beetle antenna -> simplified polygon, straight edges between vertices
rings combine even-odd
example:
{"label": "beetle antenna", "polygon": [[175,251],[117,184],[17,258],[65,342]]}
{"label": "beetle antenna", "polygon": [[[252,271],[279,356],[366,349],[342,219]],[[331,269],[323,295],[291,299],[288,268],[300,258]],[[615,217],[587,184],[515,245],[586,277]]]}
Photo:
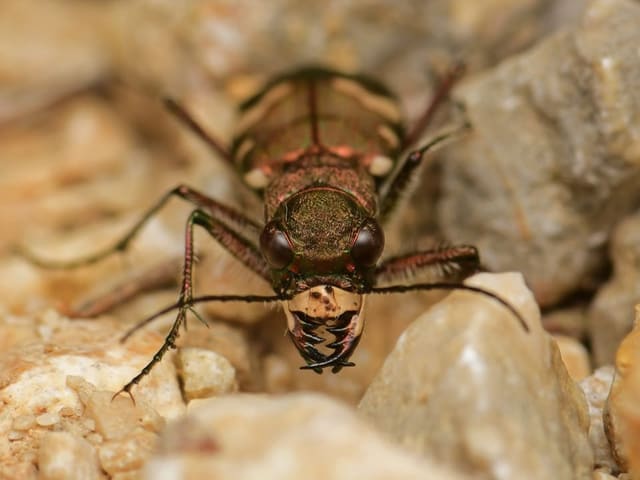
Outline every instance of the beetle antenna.
{"label": "beetle antenna", "polygon": [[372,294],[401,293],[412,291],[441,290],[462,290],[474,292],[487,296],[499,303],[512,313],[516,318],[525,332],[529,332],[530,330],[523,316],[508,302],[496,294],[492,292],[479,287],[469,285],[453,283],[444,283],[439,282],[435,283],[421,283],[409,285],[397,285],[386,287],[375,287],[363,293]]}

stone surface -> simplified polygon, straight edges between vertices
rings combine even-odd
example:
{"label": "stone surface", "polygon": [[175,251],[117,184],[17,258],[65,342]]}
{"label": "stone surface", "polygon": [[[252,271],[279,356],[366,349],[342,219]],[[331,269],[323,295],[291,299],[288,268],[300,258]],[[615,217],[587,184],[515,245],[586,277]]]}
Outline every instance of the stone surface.
{"label": "stone surface", "polygon": [[530,330],[528,334],[506,308],[477,293],[454,292],[416,320],[404,333],[360,402],[359,411],[396,442],[412,450],[435,458],[482,478],[513,479],[582,479],[591,477],[592,455],[587,436],[589,420],[585,397],[568,375],[555,344],[541,326],[539,312],[530,291],[525,287],[520,274],[506,274],[479,274],[466,281],[470,285],[483,287],[498,294],[522,313]]}
{"label": "stone surface", "polygon": [[[174,369],[170,361],[164,362],[133,391],[138,403],[134,406],[130,398],[121,395],[112,400],[113,394],[138,372],[157,348],[160,337],[151,333],[142,334],[123,345],[118,340],[121,327],[112,319],[104,317],[99,321],[71,320],[48,310],[38,317],[21,316],[24,327],[31,321],[29,338],[12,338],[0,356],[0,478],[34,478],[29,472],[35,468],[45,469],[54,478],[58,471],[56,445],[67,441],[72,459],[84,457],[84,450],[95,452],[105,441],[123,457],[148,455],[148,449],[141,448],[149,443],[147,438],[138,439],[132,432],[142,427],[155,437],[165,421],[157,412],[170,418],[185,411]],[[53,431],[70,435],[59,441],[45,438]],[[3,330],[10,330],[11,316],[5,315],[0,318]],[[101,454],[100,459],[110,459],[103,468],[121,460],[113,455],[105,457]],[[83,460],[78,463],[78,471],[85,472],[89,467]]]}
{"label": "stone surface", "polygon": [[100,11],[89,4],[78,5],[72,2],[52,2],[45,5],[35,0],[7,0],[2,3],[2,12],[0,16],[0,110],[0,121],[44,107],[93,83],[107,73],[109,63],[108,52],[104,47],[99,32],[105,20],[100,18]]}
{"label": "stone surface", "polygon": [[591,2],[579,27],[553,35],[525,53],[509,59],[487,73],[470,78],[455,94],[464,105],[474,129],[467,140],[455,146],[444,163],[443,199],[439,209],[441,227],[448,238],[475,244],[481,253],[484,264],[493,271],[521,270],[542,306],[551,306],[581,287],[591,287],[606,258],[604,246],[614,225],[638,205],[640,173],[640,134],[638,116],[640,109],[640,69],[636,46],[640,41],[640,5],[630,0],[597,0]]}
{"label": "stone surface", "polygon": [[605,428],[614,457],[623,472],[629,472],[631,479],[640,478],[640,305],[636,305],[634,329],[624,338],[616,354],[616,369],[615,376],[607,402],[605,412]]}
{"label": "stone surface", "polygon": [[184,397],[187,401],[197,398],[203,398],[230,393],[238,390],[235,369],[225,357],[213,351],[204,349],[190,347],[192,348],[181,348],[176,357],[178,373],[182,381],[182,389]]}
{"label": "stone surface", "polygon": [[620,342],[631,329],[634,317],[633,308],[640,297],[640,243],[640,214],[636,213],[620,223],[614,231],[609,249],[613,265],[613,275],[598,291],[589,309],[588,324],[588,332],[593,351],[594,362],[598,365],[612,364]]}
{"label": "stone surface", "polygon": [[606,403],[611,387],[614,375],[614,366],[605,366],[599,368],[591,375],[585,379],[581,380],[579,384],[583,391],[589,407],[590,424],[589,431],[589,439],[594,455],[594,464],[596,468],[600,468],[610,473],[619,471],[615,460],[612,455],[611,449],[604,428],[604,421],[603,417]]}
{"label": "stone surface", "polygon": [[563,335],[553,335],[553,339],[558,347],[562,360],[569,374],[574,381],[579,381],[590,375],[591,369],[588,352],[584,345],[577,340],[571,337]]}
{"label": "stone surface", "polygon": [[134,472],[138,472],[143,466],[144,462],[148,460],[157,440],[157,435],[149,431],[142,428],[136,428],[125,438],[105,442],[99,447],[98,454],[102,469],[112,476],[119,473]]}
{"label": "stone surface", "polygon": [[281,396],[233,395],[198,401],[185,417],[170,425],[161,437],[157,452],[145,468],[145,478],[149,480],[175,479],[232,478],[239,480],[260,479],[297,480],[387,479],[393,478],[414,479],[462,480],[467,477],[405,452],[381,438],[379,434],[361,420],[354,411],[326,397],[317,394],[299,393]]}
{"label": "stone surface", "polygon": [[[262,377],[259,366],[258,353],[250,340],[248,331],[230,323],[210,321],[208,328],[197,321],[190,323],[188,331],[183,334],[181,344],[182,348],[193,348],[204,349],[215,352],[227,359],[234,370],[239,388],[244,391],[256,391],[262,389]],[[263,314],[268,313],[263,310]]]}
{"label": "stone surface", "polygon": [[587,320],[586,306],[580,306],[561,309],[555,309],[545,313],[542,317],[542,322],[545,329],[550,333],[568,336],[577,339],[582,340],[586,338]]}
{"label": "stone surface", "polygon": [[38,460],[39,478],[43,480],[95,480],[103,478],[97,459],[96,452],[92,445],[82,438],[66,432],[49,432],[43,436],[38,453]]}

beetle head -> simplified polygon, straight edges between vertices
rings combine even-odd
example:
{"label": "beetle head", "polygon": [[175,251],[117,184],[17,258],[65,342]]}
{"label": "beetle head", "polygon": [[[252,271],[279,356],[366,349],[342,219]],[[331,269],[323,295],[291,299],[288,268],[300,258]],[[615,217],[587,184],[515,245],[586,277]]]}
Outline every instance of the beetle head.
{"label": "beetle head", "polygon": [[[347,192],[335,188],[319,186],[306,189],[292,196],[282,203],[271,221],[265,226],[260,239],[262,252],[271,268],[274,291],[283,296],[289,335],[307,363],[307,367],[321,373],[322,368],[332,366],[334,372],[352,364],[347,361],[360,339],[364,321],[362,314],[363,294],[371,288],[376,263],[384,248],[384,235],[376,220]],[[322,346],[327,352],[318,351],[319,344],[326,340],[320,335],[327,332],[335,336],[335,340]]]}

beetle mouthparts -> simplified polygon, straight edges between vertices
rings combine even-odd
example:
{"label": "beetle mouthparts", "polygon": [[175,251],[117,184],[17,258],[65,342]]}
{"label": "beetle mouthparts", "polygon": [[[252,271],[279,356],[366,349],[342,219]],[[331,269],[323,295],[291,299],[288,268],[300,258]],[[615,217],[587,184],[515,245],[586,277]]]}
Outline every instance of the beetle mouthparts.
{"label": "beetle mouthparts", "polygon": [[[354,363],[348,360],[359,341],[360,335],[356,334],[359,315],[359,311],[347,311],[336,318],[323,318],[311,317],[301,312],[291,312],[297,321],[297,327],[293,331],[289,330],[289,334],[298,350],[308,364],[301,369],[311,369],[318,373],[322,373],[323,368],[332,367],[332,372],[336,373],[343,367],[354,366]],[[328,340],[316,334],[317,330],[322,328],[335,337],[334,341],[323,346],[334,351],[329,355],[324,355],[315,346]]]}
{"label": "beetle mouthparts", "polygon": [[[362,315],[363,299],[361,295],[330,286],[318,286],[296,295],[293,299],[285,303],[285,311],[288,322],[288,333],[294,344],[307,364],[300,368],[313,370],[317,373],[322,373],[324,368],[332,367],[332,372],[336,373],[344,367],[354,366],[353,362],[348,361],[360,339],[364,324],[364,319]],[[322,334],[330,334],[335,338],[331,342]],[[319,347],[326,351],[320,351]]]}

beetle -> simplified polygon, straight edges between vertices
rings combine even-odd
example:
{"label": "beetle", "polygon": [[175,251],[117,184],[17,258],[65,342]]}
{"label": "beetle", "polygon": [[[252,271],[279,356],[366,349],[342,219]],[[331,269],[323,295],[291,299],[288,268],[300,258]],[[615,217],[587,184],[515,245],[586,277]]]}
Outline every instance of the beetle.
{"label": "beetle", "polygon": [[[95,262],[117,251],[124,251],[146,222],[172,197],[179,197],[195,206],[186,223],[184,259],[179,301],[149,317],[128,332],[125,339],[136,330],[161,315],[176,309],[178,314],[164,342],[151,361],[116,394],[131,391],[175,343],[189,311],[197,315],[194,304],[207,301],[281,302],[285,314],[288,334],[306,364],[302,368],[321,373],[327,367],[334,373],[354,365],[350,360],[364,329],[363,305],[366,295],[424,290],[468,290],[490,297],[509,309],[527,331],[526,323],[512,306],[491,291],[451,281],[453,271],[465,277],[481,268],[477,249],[469,244],[416,251],[381,260],[385,243],[383,225],[398,205],[398,200],[427,152],[468,127],[467,125],[435,137],[429,143],[410,152],[402,162],[401,154],[413,146],[425,130],[438,106],[443,103],[461,72],[457,67],[447,75],[425,111],[409,131],[403,124],[398,100],[384,85],[369,77],[313,66],[281,74],[266,84],[263,89],[240,106],[237,132],[229,149],[203,129],[184,107],[172,99],[165,100],[169,111],[241,174],[243,181],[261,197],[264,207],[264,224],[258,224],[240,212],[186,185],[177,185],[149,209],[124,237],[111,247],[84,259],[55,265],[69,267]],[[194,296],[192,278],[194,262],[193,236],[196,225],[206,231],[230,253],[273,287],[274,295],[220,295]],[[434,269],[443,281],[431,283],[397,283],[411,272]]]}

